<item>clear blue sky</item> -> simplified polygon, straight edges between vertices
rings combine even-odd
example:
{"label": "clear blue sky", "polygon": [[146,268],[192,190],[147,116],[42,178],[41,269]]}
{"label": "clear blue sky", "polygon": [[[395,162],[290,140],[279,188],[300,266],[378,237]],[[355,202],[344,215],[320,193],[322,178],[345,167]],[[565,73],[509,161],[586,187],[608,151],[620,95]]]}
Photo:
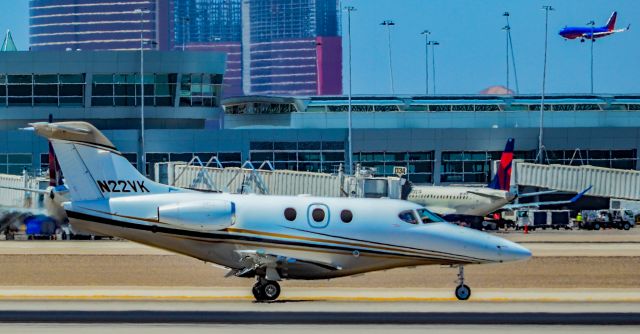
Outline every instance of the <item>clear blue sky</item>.
{"label": "clear blue sky", "polygon": [[[473,94],[489,86],[505,84],[505,36],[501,29],[505,24],[503,12],[509,10],[521,93],[539,93],[541,88],[544,26],[544,12],[539,8],[546,3],[557,9],[550,14],[549,35],[548,93],[587,93],[589,89],[589,43],[581,43],[575,40],[565,41],[557,35],[558,30],[567,25],[581,25],[593,19],[597,25],[603,25],[613,10],[619,11],[617,27],[632,26],[630,31],[598,40],[595,44],[595,91],[603,93],[640,93],[640,6],[637,0],[561,0],[549,1],[527,0],[342,0],[343,6],[352,5],[357,8],[352,17],[353,51],[353,93],[358,94],[383,94],[390,93],[386,30],[379,23],[388,18],[396,23],[392,31],[393,58],[396,93],[417,94],[424,92],[424,37],[419,33],[426,28],[432,32],[431,38],[442,43],[436,50],[437,92],[449,94]],[[3,1],[0,13],[0,29],[11,29],[18,49],[28,48],[28,0]],[[343,18],[343,32],[346,32],[346,14]]]}

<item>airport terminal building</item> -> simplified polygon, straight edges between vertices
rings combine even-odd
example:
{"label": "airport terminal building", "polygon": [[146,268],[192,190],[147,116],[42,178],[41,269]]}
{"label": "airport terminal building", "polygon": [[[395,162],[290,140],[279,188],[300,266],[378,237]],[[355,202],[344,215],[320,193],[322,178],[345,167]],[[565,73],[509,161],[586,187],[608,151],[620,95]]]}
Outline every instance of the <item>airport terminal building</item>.
{"label": "airport terminal building", "polygon": [[[144,51],[145,153],[149,173],[155,161],[188,161],[195,155],[205,161],[215,154],[225,166],[237,166],[247,159],[259,163],[268,159],[278,168],[308,171],[335,172],[346,160],[347,145],[348,99],[344,96],[299,97],[277,96],[249,96],[221,99],[221,87],[225,65],[224,53],[198,52]],[[484,183],[490,179],[490,161],[498,158],[508,137],[516,138],[516,158],[535,160],[538,144],[540,96],[439,96],[354,96],[353,101],[353,160],[363,166],[375,168],[378,175],[391,175],[395,166],[408,167],[408,178],[417,184]],[[83,120],[93,123],[105,133],[133,164],[141,162],[140,135],[141,92],[140,87],[140,53],[135,51],[60,51],[20,52],[0,52],[0,173],[36,172],[47,168],[47,143],[41,138],[21,129],[31,122],[46,121],[50,113],[56,121]],[[638,169],[638,150],[640,146],[640,96],[619,96],[613,95],[579,96],[554,95],[546,98],[544,117],[544,142],[549,162],[574,165],[585,164],[624,169]]]}

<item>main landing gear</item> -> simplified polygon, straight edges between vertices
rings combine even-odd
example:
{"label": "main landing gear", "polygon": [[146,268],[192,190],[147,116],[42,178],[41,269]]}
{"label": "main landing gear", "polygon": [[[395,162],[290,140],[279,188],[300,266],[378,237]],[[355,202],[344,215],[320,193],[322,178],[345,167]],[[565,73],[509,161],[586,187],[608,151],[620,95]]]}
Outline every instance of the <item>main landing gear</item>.
{"label": "main landing gear", "polygon": [[277,299],[281,292],[280,285],[275,281],[271,281],[264,278],[259,277],[253,287],[252,292],[256,300],[260,302],[267,301],[272,301]]}
{"label": "main landing gear", "polygon": [[455,290],[455,294],[458,300],[468,300],[471,295],[471,291],[470,287],[464,284],[464,268],[461,264],[458,268],[459,268],[458,279],[457,281],[458,285]]}

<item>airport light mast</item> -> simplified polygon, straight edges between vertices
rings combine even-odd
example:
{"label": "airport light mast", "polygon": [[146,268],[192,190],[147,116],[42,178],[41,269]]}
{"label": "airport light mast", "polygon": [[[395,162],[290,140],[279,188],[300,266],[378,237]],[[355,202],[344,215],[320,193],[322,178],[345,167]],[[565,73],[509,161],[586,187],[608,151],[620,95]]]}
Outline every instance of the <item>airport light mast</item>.
{"label": "airport light mast", "polygon": [[385,20],[379,24],[387,27],[388,37],[388,43],[389,65],[390,74],[391,94],[395,94],[394,83],[393,73],[392,62],[392,58],[391,37],[391,27],[396,25],[393,21],[389,20]]}
{"label": "airport light mast", "polygon": [[594,37],[595,21],[592,20],[586,24],[591,26],[591,30],[590,61],[590,93],[594,95],[594,65],[593,67],[594,61],[594,55],[593,50],[595,39]]}
{"label": "airport light mast", "polygon": [[144,44],[143,34],[144,30],[144,24],[143,15],[151,12],[147,9],[136,9],[132,12],[140,15],[140,79],[141,97],[140,122],[141,126],[140,135],[140,146],[141,162],[139,168],[138,168],[142,175],[147,175],[146,170],[145,143],[145,132],[144,99],[144,50],[143,52]]}
{"label": "airport light mast", "polygon": [[436,92],[436,76],[435,57],[435,47],[440,45],[441,44],[437,41],[430,41],[426,44],[432,46],[432,71],[433,89],[433,93],[435,96]]}
{"label": "airport light mast", "polygon": [[428,69],[429,65],[428,58],[428,48],[429,44],[428,37],[431,33],[429,30],[425,30],[420,33],[425,36],[425,94],[428,95],[429,93],[429,77],[428,73],[429,73]]}
{"label": "airport light mast", "polygon": [[555,10],[551,5],[546,5],[541,8],[545,11],[545,27],[544,50],[543,73],[542,84],[541,99],[540,112],[539,135],[538,152],[536,157],[536,161],[540,163],[545,163],[544,152],[543,138],[544,116],[544,104],[546,81],[547,55],[548,41],[548,22],[549,12]]}
{"label": "airport light mast", "polygon": [[509,54],[511,54],[511,61],[513,68],[513,72],[516,90],[515,88],[516,94],[519,94],[519,85],[518,80],[515,60],[515,56],[511,34],[511,28],[509,20],[510,14],[509,12],[504,12],[503,15],[506,19],[506,25],[501,29],[505,30],[506,36],[506,84],[507,89],[510,89],[509,84],[510,77],[509,74]]}
{"label": "airport light mast", "polygon": [[[509,35],[510,27],[508,23],[507,24],[507,25],[502,28],[506,32],[505,36],[506,38],[505,42],[506,60],[506,88],[508,92],[509,90],[509,65],[510,67],[509,60]],[[504,12],[503,15],[507,18],[507,22],[509,17],[509,12]]]}
{"label": "airport light mast", "polygon": [[182,22],[182,30],[183,28],[182,35],[182,51],[185,51],[185,47],[187,38],[188,24],[189,26],[190,18],[187,16],[183,16],[182,18],[181,16]]}
{"label": "airport light mast", "polygon": [[347,12],[347,26],[348,48],[348,157],[347,161],[348,163],[347,172],[349,175],[353,175],[353,165],[352,158],[353,160],[352,145],[352,62],[351,33],[351,12],[356,10],[356,8],[352,6],[347,6],[344,8]]}

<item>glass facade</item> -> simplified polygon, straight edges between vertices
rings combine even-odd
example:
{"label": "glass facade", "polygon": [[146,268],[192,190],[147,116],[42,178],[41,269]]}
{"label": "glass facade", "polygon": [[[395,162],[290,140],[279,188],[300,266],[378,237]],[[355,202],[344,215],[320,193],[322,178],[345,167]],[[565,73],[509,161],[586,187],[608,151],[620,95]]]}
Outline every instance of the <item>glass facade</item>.
{"label": "glass facade", "polygon": [[[35,51],[50,50],[136,50],[140,49],[140,34],[142,30],[144,41],[154,40],[156,36],[156,0],[121,1],[105,0],[29,0],[29,11],[30,49]],[[152,43],[147,43],[143,48],[148,49],[155,48]],[[146,9],[148,13],[135,13],[136,9]]]}
{"label": "glass facade", "polygon": [[203,74],[183,74],[181,79],[180,98],[180,106],[216,106],[221,93],[222,80],[223,76],[218,74]]}
{"label": "glass facade", "polygon": [[174,48],[181,49],[183,45],[194,43],[241,41],[241,0],[174,0],[173,4],[172,13],[174,28],[172,35]]}
{"label": "glass facade", "polygon": [[[213,157],[216,157],[223,167],[240,167],[242,164],[242,156],[240,152],[171,152],[167,153],[146,153],[147,173],[149,175],[155,175],[153,170],[155,163],[164,162],[190,162],[196,155],[204,165]],[[218,167],[213,160],[209,167]]]}
{"label": "glass facade", "polygon": [[272,142],[250,142],[250,159],[256,168],[265,161],[270,161],[276,169],[287,169],[291,170],[315,172],[334,173],[338,171],[340,164],[344,164],[345,156],[345,149],[344,142],[339,141],[307,142]]}
{"label": "glass facade", "polygon": [[414,183],[433,183],[434,155],[434,151],[428,151],[424,152],[365,152],[355,153],[353,157],[354,163],[359,163],[363,167],[368,167],[375,168],[375,175],[380,176],[395,176],[394,171],[394,167],[403,167],[407,168],[407,176],[410,181]]}
{"label": "glass facade", "polygon": [[[91,102],[93,106],[135,106],[140,105],[141,94],[140,87],[140,76],[137,74],[94,74],[92,81],[92,95]],[[144,91],[145,105],[152,106],[174,106],[177,77],[177,74],[144,74]]]}
{"label": "glass facade", "polygon": [[447,182],[474,183],[488,183],[491,178],[491,160],[499,160],[502,153],[501,151],[485,152],[487,151],[477,151],[473,152],[467,151],[451,151],[442,153],[440,173],[440,182]]}
{"label": "glass facade", "polygon": [[[67,107],[85,107],[86,74],[0,74],[0,106],[10,107],[19,106],[33,107],[44,106]],[[183,74],[179,87],[177,81],[179,76],[175,73],[150,73],[144,75],[144,86],[145,106],[173,107],[176,100],[176,95],[179,89],[179,106],[210,107],[219,106],[223,75],[217,74],[198,73],[194,74]],[[91,81],[91,106],[139,106],[141,102],[140,77],[138,73],[111,73],[107,74],[93,74]]]}
{"label": "glass facade", "polygon": [[29,173],[32,169],[32,155],[29,153],[11,153],[9,154],[0,154],[0,173],[20,175],[25,170]]}
{"label": "glass facade", "polygon": [[584,165],[589,165],[609,168],[626,169],[635,169],[637,157],[637,150],[550,150],[545,153],[549,163],[554,164],[571,165],[575,166]]}
{"label": "glass facade", "polygon": [[85,74],[77,74],[0,74],[0,105],[9,106],[84,106],[85,84]]}
{"label": "glass facade", "polygon": [[243,22],[243,29],[248,30],[250,44],[243,47],[243,52],[249,52],[250,64],[244,64],[246,80],[250,80],[250,94],[319,95],[342,94],[342,45],[339,28],[339,2],[335,0],[247,0],[245,3],[248,10],[248,22]]}

